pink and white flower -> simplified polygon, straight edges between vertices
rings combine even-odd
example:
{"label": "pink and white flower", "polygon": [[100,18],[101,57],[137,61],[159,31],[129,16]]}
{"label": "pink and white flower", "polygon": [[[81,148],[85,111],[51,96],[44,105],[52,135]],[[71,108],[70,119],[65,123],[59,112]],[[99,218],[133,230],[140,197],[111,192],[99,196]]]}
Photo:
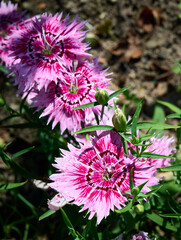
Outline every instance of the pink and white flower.
{"label": "pink and white flower", "polygon": [[152,240],[148,237],[148,233],[140,231],[138,234],[133,235],[128,239],[131,240]]}
{"label": "pink and white flower", "polygon": [[3,1],[1,1],[0,6],[0,56],[1,62],[3,62],[9,67],[12,63],[14,60],[14,58],[13,57],[9,57],[7,56],[11,54],[11,51],[7,50],[3,50],[3,49],[7,49],[9,47],[9,43],[6,41],[6,37],[8,37],[12,32],[13,31],[17,29],[17,27],[18,23],[22,21],[22,17],[23,13],[18,12],[17,9],[17,4],[13,4],[9,1],[10,2],[6,3]]}
{"label": "pink and white flower", "polygon": [[19,63],[14,65],[14,70],[16,74],[16,82],[18,83],[20,91],[29,91],[36,83],[38,88],[38,89],[47,88],[51,81],[58,83],[57,77],[60,76],[65,66],[68,67],[72,65],[72,60],[82,57],[88,57],[91,55],[85,52],[88,48],[89,43],[83,43],[86,33],[86,31],[80,31],[85,26],[85,22],[78,22],[78,15],[70,22],[68,22],[68,16],[64,19],[62,19],[62,13],[59,15],[57,14],[53,16],[51,14],[47,15],[46,13],[36,18],[32,19],[31,24],[27,24],[26,28],[14,31],[9,41],[9,48],[12,52],[12,56],[21,61]]}
{"label": "pink and white flower", "polygon": [[127,199],[123,194],[126,191],[130,190],[129,181],[130,171],[133,166],[133,179],[135,186],[137,186],[147,181],[148,181],[144,190],[145,192],[148,191],[147,186],[156,185],[159,181],[155,176],[155,169],[149,166],[144,162],[140,162],[139,159],[126,157],[124,153],[120,135],[113,131],[103,131],[99,136],[92,139],[91,143],[88,143],[84,146],[78,149],[69,144],[70,153],[69,151],[62,151],[65,157],[61,158],[57,158],[55,166],[59,172],[50,176],[50,178],[53,182],[48,185],[59,193],[68,201],[73,201],[73,203],[79,206],[84,205],[81,211],[88,209],[90,213],[89,220],[97,213],[97,223],[99,224],[104,217],[106,218],[109,214],[110,210],[114,211],[114,208],[120,209],[124,206]]}
{"label": "pink and white flower", "polygon": [[102,66],[98,65],[98,59],[94,59],[91,63],[87,60],[79,62],[76,68],[73,67],[62,74],[64,75],[59,77],[56,84],[53,80],[48,86],[47,89],[43,88],[38,92],[36,97],[32,99],[33,103],[32,107],[37,107],[37,111],[43,108],[45,108],[41,116],[41,117],[49,115],[48,123],[53,120],[52,128],[54,128],[59,122],[61,131],[64,132],[66,128],[71,132],[81,129],[81,123],[85,124],[90,122],[94,117],[94,115],[90,113],[93,112],[100,116],[101,109],[101,105],[91,108],[72,110],[74,107],[95,101],[95,95],[96,91],[95,84],[97,85],[98,89],[105,89],[108,85],[109,78],[106,77],[110,74],[104,72],[106,71],[102,69]]}

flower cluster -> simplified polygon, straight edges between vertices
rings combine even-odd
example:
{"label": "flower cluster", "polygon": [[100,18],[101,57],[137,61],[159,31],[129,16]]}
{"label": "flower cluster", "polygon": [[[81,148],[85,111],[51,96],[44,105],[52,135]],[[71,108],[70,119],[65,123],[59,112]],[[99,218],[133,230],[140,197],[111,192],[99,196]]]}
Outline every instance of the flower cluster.
{"label": "flower cluster", "polygon": [[48,123],[53,120],[52,129],[59,123],[61,132],[63,132],[67,129],[71,132],[80,129],[82,123],[85,125],[92,120],[92,112],[100,116],[101,109],[98,106],[91,109],[79,110],[72,110],[74,107],[95,101],[96,86],[100,89],[104,89],[108,87],[109,75],[98,63],[98,58],[90,60],[91,54],[86,52],[89,48],[87,43],[83,41],[86,35],[86,31],[81,29],[85,27],[85,22],[79,22],[77,15],[72,21],[68,21],[68,16],[63,19],[61,14],[54,15],[45,13],[33,18],[27,20],[17,26],[6,39],[6,49],[11,52],[10,58],[14,59],[11,65],[12,72],[15,74],[15,84],[18,85],[18,93],[24,97],[28,94],[28,102],[32,104],[32,107],[36,107],[38,111],[44,109],[41,117],[49,115]]}
{"label": "flower cluster", "polygon": [[[6,4],[3,0],[0,4],[0,55],[1,61],[11,68],[15,76],[15,83],[18,87],[18,91],[23,97],[28,95],[28,101],[37,111],[42,110],[41,117],[48,116],[48,123],[52,120],[52,129],[59,123],[62,134],[66,129],[71,133],[80,129],[82,125],[87,126],[93,124],[95,120],[94,114],[100,119],[101,112],[109,99],[110,90],[107,89],[109,85],[109,75],[98,63],[98,58],[91,59],[91,55],[87,51],[89,48],[89,44],[85,42],[86,32],[83,28],[85,27],[85,21],[79,22],[77,16],[70,22],[68,16],[63,19],[62,13],[53,15],[45,13],[32,18],[22,19],[22,13],[17,13],[17,6],[10,3]],[[133,154],[131,150],[137,149],[133,144],[128,143],[128,154],[126,155],[124,151],[121,135],[115,131],[98,131],[90,142],[78,138],[82,144],[79,149],[69,143],[69,151],[62,150],[63,158],[56,158],[56,164],[53,166],[58,169],[58,173],[52,174],[49,178],[53,181],[48,185],[59,193],[53,199],[48,201],[48,205],[52,210],[56,210],[61,207],[70,202],[79,206],[83,206],[81,211],[88,210],[90,219],[96,214],[98,224],[109,215],[111,209],[113,212],[115,208],[120,209],[126,205],[127,199],[126,191],[130,191],[130,174],[132,174],[133,183],[135,187],[145,183],[142,192],[145,193],[150,191],[149,187],[158,184],[160,178],[156,178],[156,169],[164,166],[168,166],[170,159],[158,159],[138,157]],[[148,142],[147,151],[168,156],[176,151],[171,147],[174,140],[166,137],[159,138],[153,137]],[[114,126],[117,131],[125,132],[127,126],[126,119],[122,111],[116,110],[116,116],[113,120]],[[103,124],[108,124],[112,118],[112,110],[107,110],[101,120]],[[91,103],[95,101],[103,105],[97,105],[91,108],[72,110],[80,105]],[[148,239],[147,236],[142,234],[141,238],[136,236],[131,239]],[[116,117],[120,117],[120,121],[116,121]],[[103,96],[98,95],[102,92]]]}

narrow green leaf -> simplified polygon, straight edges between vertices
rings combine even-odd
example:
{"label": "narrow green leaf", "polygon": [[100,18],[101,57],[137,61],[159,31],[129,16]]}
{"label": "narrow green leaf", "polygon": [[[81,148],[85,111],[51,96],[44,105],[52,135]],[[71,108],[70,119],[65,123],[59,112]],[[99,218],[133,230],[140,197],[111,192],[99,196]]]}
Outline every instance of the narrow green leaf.
{"label": "narrow green leaf", "polygon": [[0,71],[6,74],[9,73],[9,69],[8,71],[7,68],[5,66],[1,65],[0,67]]}
{"label": "narrow green leaf", "polygon": [[84,133],[89,132],[100,130],[114,130],[114,127],[113,126],[103,125],[99,125],[95,126],[90,126],[82,129],[73,133],[74,134]]}
{"label": "narrow green leaf", "polygon": [[173,164],[175,165],[165,167],[159,168],[159,171],[181,171],[181,164]]}
{"label": "narrow green leaf", "polygon": [[165,219],[164,219],[155,213],[153,212],[151,213],[146,213],[147,218],[148,218],[159,225],[166,228],[167,229],[174,231],[177,231],[177,228],[168,221]]}
{"label": "narrow green leaf", "polygon": [[137,136],[136,132],[137,128],[137,124],[138,120],[140,114],[144,99],[142,99],[138,105],[138,106],[134,115],[132,119],[133,119],[133,121],[131,127],[132,137],[136,137]]}
{"label": "narrow green leaf", "polygon": [[[181,128],[178,128],[177,131],[177,147],[179,150],[179,146],[181,142]],[[181,126],[181,122],[179,122],[178,126]]]}
{"label": "narrow green leaf", "polygon": [[39,221],[40,221],[50,216],[56,212],[56,211],[49,210],[44,213],[39,217]]}
{"label": "narrow green leaf", "polygon": [[159,186],[150,191],[146,193],[145,194],[146,198],[147,197],[155,193],[161,189],[163,185],[159,185]]}
{"label": "narrow green leaf", "polygon": [[19,193],[17,195],[20,200],[28,207],[32,210],[33,214],[37,215],[35,214],[37,214],[37,210],[34,205],[23,196]]}
{"label": "narrow green leaf", "polygon": [[123,213],[128,211],[132,206],[132,201],[130,202],[124,207],[119,210],[115,210],[115,212],[119,213]]}
{"label": "narrow green leaf", "polygon": [[167,118],[181,118],[181,113],[177,113],[173,114],[170,114],[165,117]]}
{"label": "narrow green leaf", "polygon": [[16,117],[20,117],[20,115],[18,114],[13,114],[15,115],[11,115],[1,120],[0,119],[0,124],[2,124],[2,123],[7,121],[8,120]]}
{"label": "narrow green leaf", "polygon": [[162,155],[146,152],[145,152],[141,154],[141,157],[145,158],[158,159],[175,159],[175,157],[171,156]]}
{"label": "narrow green leaf", "polygon": [[160,216],[170,218],[181,218],[181,213],[179,214],[180,213],[176,214],[160,214]]}
{"label": "narrow green leaf", "polygon": [[72,110],[83,109],[93,107],[99,105],[100,105],[97,101],[95,102],[93,102],[85,104],[72,108]]}
{"label": "narrow green leaf", "polygon": [[163,101],[159,100],[157,100],[157,102],[167,107],[171,110],[176,113],[181,114],[181,109],[176,106],[175,105],[168,102]]}
{"label": "narrow green leaf", "polygon": [[128,137],[131,137],[131,134],[127,134],[119,132],[119,133],[126,141],[131,143],[131,139]]}
{"label": "narrow green leaf", "polygon": [[144,121],[142,122],[138,122],[137,125],[137,129],[169,129],[176,128],[180,128],[180,126],[176,126],[172,125],[159,123],[155,122]]}
{"label": "narrow green leaf", "polygon": [[0,186],[0,190],[7,190],[15,188],[20,187],[27,183],[28,180],[24,181],[26,182],[16,183],[9,183],[5,184],[2,186]]}
{"label": "narrow green leaf", "polygon": [[95,82],[94,83],[96,90],[96,91],[100,91],[99,90]]}
{"label": "narrow green leaf", "polygon": [[63,219],[72,236],[75,238],[73,239],[79,239],[77,234],[76,233],[76,232],[73,226],[65,212],[61,207],[60,210],[62,214]]}
{"label": "narrow green leaf", "polygon": [[126,139],[121,136],[121,139],[123,147],[124,152],[127,157],[128,155],[128,150],[127,143]]}
{"label": "narrow green leaf", "polygon": [[11,159],[12,160],[8,161],[10,167],[16,172],[20,174],[26,178],[31,179],[36,179],[36,176],[35,175],[24,168],[19,164]]}
{"label": "narrow green leaf", "polygon": [[130,189],[132,190],[134,186],[133,179],[133,167],[132,167],[130,172],[129,181]]}
{"label": "narrow green leaf", "polygon": [[121,93],[122,93],[132,87],[133,86],[130,86],[120,89],[109,95],[109,100],[110,100],[115,97]]}
{"label": "narrow green leaf", "polygon": [[[162,106],[160,105],[156,105],[154,109],[153,120],[153,121],[159,123],[163,123],[164,125],[165,121],[165,113]],[[159,135],[162,136],[163,132],[163,130],[152,129],[151,133],[155,133],[154,132],[158,133],[158,131],[159,131]]]}
{"label": "narrow green leaf", "polygon": [[12,159],[4,152],[0,152],[0,156],[4,163],[9,167],[10,167],[9,161]]}
{"label": "narrow green leaf", "polygon": [[146,185],[148,181],[147,181],[142,184],[138,186],[137,186],[140,192],[142,190],[145,185]]}
{"label": "narrow green leaf", "polygon": [[143,135],[139,137],[140,142],[146,141],[152,139],[150,138],[155,137],[155,134],[150,134],[148,135]]}
{"label": "narrow green leaf", "polygon": [[12,159],[16,158],[30,151],[36,147],[33,146],[28,148],[27,148],[20,151],[12,155]]}

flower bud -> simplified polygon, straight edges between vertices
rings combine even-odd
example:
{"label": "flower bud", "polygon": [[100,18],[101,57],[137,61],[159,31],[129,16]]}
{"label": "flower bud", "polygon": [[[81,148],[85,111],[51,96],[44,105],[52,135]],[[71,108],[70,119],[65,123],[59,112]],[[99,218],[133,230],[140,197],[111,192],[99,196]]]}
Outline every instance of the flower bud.
{"label": "flower bud", "polygon": [[140,191],[138,187],[133,187],[131,191],[131,194],[136,196],[137,195],[138,195]]}
{"label": "flower bud", "polygon": [[104,105],[106,105],[109,99],[109,96],[107,91],[103,89],[99,90],[98,90],[95,95],[95,98],[99,104]]}
{"label": "flower bud", "polygon": [[144,212],[144,206],[142,204],[138,204],[134,207],[134,211],[139,215],[143,214]]}
{"label": "flower bud", "polygon": [[126,131],[127,124],[126,117],[121,109],[116,109],[112,119],[113,124],[116,130],[119,132],[119,131],[122,132]]}
{"label": "flower bud", "polygon": [[131,141],[132,144],[139,144],[140,143],[140,139],[134,136],[132,140]]}

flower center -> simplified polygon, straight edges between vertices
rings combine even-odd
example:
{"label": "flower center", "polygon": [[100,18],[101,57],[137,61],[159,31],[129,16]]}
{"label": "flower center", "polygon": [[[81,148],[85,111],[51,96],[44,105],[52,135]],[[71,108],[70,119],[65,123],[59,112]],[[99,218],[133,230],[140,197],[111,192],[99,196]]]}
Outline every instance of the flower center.
{"label": "flower center", "polygon": [[42,54],[47,55],[51,55],[52,53],[52,47],[50,46],[46,43],[45,42],[45,46],[42,50]]}
{"label": "flower center", "polygon": [[107,181],[110,180],[113,175],[113,173],[111,173],[105,172],[103,175],[103,180]]}
{"label": "flower center", "polygon": [[79,89],[78,90],[78,85],[76,80],[73,80],[73,82],[72,80],[69,88],[69,92],[73,94],[77,94],[77,93]]}

